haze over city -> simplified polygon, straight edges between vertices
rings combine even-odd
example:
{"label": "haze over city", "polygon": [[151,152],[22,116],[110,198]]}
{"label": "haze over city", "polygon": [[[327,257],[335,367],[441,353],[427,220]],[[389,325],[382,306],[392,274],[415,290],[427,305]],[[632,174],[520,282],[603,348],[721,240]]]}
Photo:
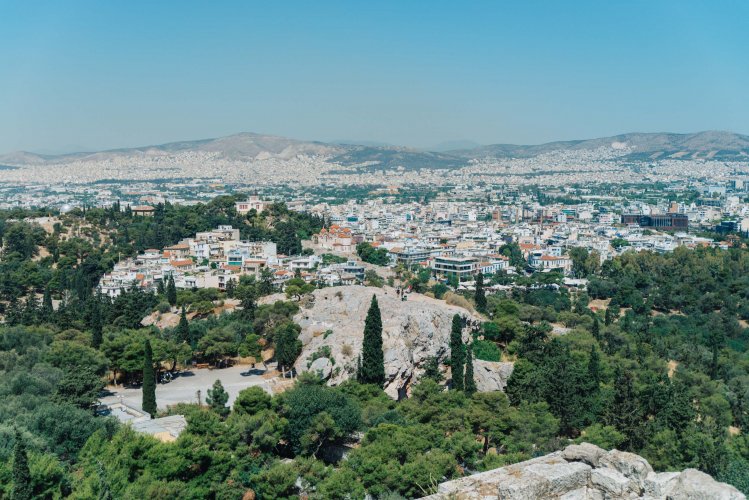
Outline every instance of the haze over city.
{"label": "haze over city", "polygon": [[374,142],[430,149],[448,144],[535,144],[556,140],[586,139],[630,132],[697,132],[705,129],[749,133],[749,101],[743,97],[749,82],[749,67],[744,53],[749,41],[744,21],[749,14],[747,2],[640,1],[623,3],[579,2],[377,2],[243,2],[117,3],[74,1],[70,2],[5,2],[0,20],[0,63],[4,68],[0,86],[0,153],[21,150],[48,153],[96,150],[218,137],[243,132],[280,135],[303,140]]}

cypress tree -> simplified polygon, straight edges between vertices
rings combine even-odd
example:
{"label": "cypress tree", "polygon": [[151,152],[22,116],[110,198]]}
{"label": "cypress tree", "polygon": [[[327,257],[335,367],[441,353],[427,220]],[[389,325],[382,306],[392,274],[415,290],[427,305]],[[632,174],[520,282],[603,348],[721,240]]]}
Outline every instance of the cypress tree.
{"label": "cypress tree", "polygon": [[376,297],[374,294],[365,321],[362,355],[361,383],[374,384],[382,387],[385,381],[384,360],[382,334],[382,324],[381,315]]}
{"label": "cypress tree", "polygon": [[157,410],[155,390],[156,386],[155,379],[155,375],[153,361],[153,355],[150,341],[146,339],[144,346],[143,375],[142,394],[142,409],[151,415],[153,419]]}
{"label": "cypress tree", "polygon": [[464,390],[466,394],[470,396],[470,395],[474,394],[477,390],[476,384],[474,376],[473,363],[472,348],[472,344],[468,344],[466,347],[465,376],[464,379]]}
{"label": "cypress tree", "polygon": [[177,295],[176,286],[174,280],[173,275],[170,275],[168,283],[166,292],[167,300],[171,306],[175,306],[177,302]]}
{"label": "cypress tree", "polygon": [[92,346],[97,349],[99,348],[102,342],[103,337],[102,328],[101,308],[99,300],[95,298],[94,303],[94,307],[92,311],[91,325],[92,335]]}
{"label": "cypress tree", "polygon": [[459,314],[454,314],[452,322],[452,326],[450,339],[451,361],[452,383],[452,388],[458,390],[464,390],[464,355],[462,337],[462,321]]}
{"label": "cypress tree", "polygon": [[479,312],[484,313],[486,312],[487,303],[485,294],[484,285],[483,273],[479,272],[476,278],[475,283],[475,298],[476,308]]}
{"label": "cypress tree", "polygon": [[604,322],[607,327],[613,323],[613,315],[610,308],[607,308],[605,312],[605,317]]}
{"label": "cypress tree", "polygon": [[159,279],[157,286],[157,295],[161,296],[165,295],[166,291],[163,280],[164,279],[160,280]]}
{"label": "cypress tree", "polygon": [[185,342],[189,342],[190,334],[190,330],[188,321],[186,316],[186,312],[184,304],[181,309],[181,313],[179,322],[176,331],[177,337],[180,341]]}
{"label": "cypress tree", "polygon": [[51,320],[54,312],[51,296],[51,292],[47,286],[44,291],[42,303],[42,315],[44,320],[47,321]]}
{"label": "cypress tree", "polygon": [[595,316],[593,316],[593,321],[592,330],[591,332],[595,339],[600,340],[600,324],[598,318]]}
{"label": "cypress tree", "polygon": [[13,464],[12,473],[13,487],[11,491],[11,500],[26,500],[32,498],[32,489],[30,473],[28,462],[28,457],[25,443],[20,432],[16,429],[15,436],[15,443],[13,453]]}

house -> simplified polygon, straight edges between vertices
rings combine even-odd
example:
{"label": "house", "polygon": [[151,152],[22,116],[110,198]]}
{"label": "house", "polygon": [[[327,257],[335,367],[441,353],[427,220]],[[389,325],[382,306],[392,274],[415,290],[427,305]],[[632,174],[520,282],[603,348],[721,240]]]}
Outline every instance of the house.
{"label": "house", "polygon": [[241,201],[235,203],[235,208],[238,214],[242,215],[246,214],[252,210],[254,210],[259,213],[266,209],[271,203],[266,201],[261,200],[257,195],[251,195],[247,201]]}
{"label": "house", "polygon": [[475,257],[457,256],[437,256],[433,262],[432,269],[435,274],[445,277],[456,277],[460,280],[466,280],[478,272],[478,261]]}
{"label": "house", "polygon": [[143,205],[137,205],[131,207],[132,214],[136,216],[153,217],[155,212],[155,208],[151,206]]}
{"label": "house", "polygon": [[322,228],[319,233],[313,236],[313,242],[324,249],[344,253],[351,252],[355,250],[352,234],[350,228],[342,228],[337,225],[332,225],[329,229]]}

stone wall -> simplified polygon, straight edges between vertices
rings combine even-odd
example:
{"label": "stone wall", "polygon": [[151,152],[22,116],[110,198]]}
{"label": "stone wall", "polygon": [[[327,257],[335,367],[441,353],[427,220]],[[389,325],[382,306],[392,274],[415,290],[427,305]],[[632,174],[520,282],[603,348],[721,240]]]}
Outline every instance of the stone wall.
{"label": "stone wall", "polygon": [[426,498],[430,500],[457,500],[480,499],[523,500],[541,499],[574,500],[643,499],[697,500],[736,500],[747,498],[734,487],[714,480],[711,476],[694,469],[687,469],[681,472],[668,472],[656,473],[645,459],[637,455],[616,450],[606,451],[592,444],[584,443],[580,445],[570,445],[564,450],[527,461],[440,484],[437,493]]}

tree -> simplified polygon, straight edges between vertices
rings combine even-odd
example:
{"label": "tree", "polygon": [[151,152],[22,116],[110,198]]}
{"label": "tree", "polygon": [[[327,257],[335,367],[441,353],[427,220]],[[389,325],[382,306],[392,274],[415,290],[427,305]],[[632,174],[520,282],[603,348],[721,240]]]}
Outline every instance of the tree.
{"label": "tree", "polygon": [[257,308],[256,299],[256,288],[254,282],[242,283],[236,287],[234,294],[240,301],[241,308],[238,312],[239,317],[245,321],[250,322],[254,321]]}
{"label": "tree", "polygon": [[13,486],[11,492],[11,500],[27,500],[32,498],[33,493],[26,445],[20,431],[15,430],[15,443],[13,451],[13,463],[12,476]]}
{"label": "tree", "polygon": [[99,300],[95,298],[94,302],[94,306],[92,312],[91,323],[92,341],[92,345],[96,350],[101,346],[103,335],[103,329],[101,313],[101,305]]}
{"label": "tree", "polygon": [[626,449],[633,449],[635,444],[638,440],[637,432],[639,428],[641,420],[641,409],[635,394],[633,376],[631,372],[619,369],[615,379],[615,392],[607,413],[607,423],[614,426],[618,430],[624,434],[625,438],[624,445]]}
{"label": "tree", "polygon": [[104,382],[101,376],[96,374],[90,367],[83,367],[82,368],[67,372],[60,381],[57,386],[54,399],[61,404],[68,403],[85,410],[91,409],[97,402],[101,391],[104,387]]}
{"label": "tree", "polygon": [[254,415],[264,410],[270,409],[271,405],[271,397],[260,386],[252,386],[239,392],[233,406],[234,413],[240,415],[245,414],[250,415]]}
{"label": "tree", "polygon": [[188,320],[186,316],[186,312],[184,304],[181,309],[180,319],[175,333],[178,341],[183,342],[189,342],[190,338],[190,329]]}
{"label": "tree", "polygon": [[44,291],[42,302],[41,313],[44,321],[51,321],[53,316],[54,312],[51,295],[50,287],[46,287]]}
{"label": "tree", "polygon": [[301,328],[293,322],[288,321],[278,326],[274,331],[275,345],[275,356],[279,366],[285,376],[285,370],[292,368],[302,349],[302,342],[297,338]]}
{"label": "tree", "polygon": [[596,340],[600,340],[601,336],[600,331],[600,323],[597,316],[593,316],[593,323],[592,327],[591,332],[593,336]]}
{"label": "tree", "polygon": [[234,297],[234,293],[236,288],[236,281],[232,278],[230,278],[227,282],[225,288],[225,290],[227,297],[232,298]]}
{"label": "tree", "polygon": [[462,319],[459,314],[454,314],[452,321],[452,326],[450,340],[450,349],[451,355],[450,359],[452,378],[452,388],[458,390],[464,390],[464,363],[465,365],[464,348],[462,338]]}
{"label": "tree", "polygon": [[465,365],[464,390],[467,395],[473,395],[477,390],[474,374],[473,365],[472,344],[468,344],[466,347],[465,359]]}
{"label": "tree", "polygon": [[216,380],[211,389],[208,389],[207,393],[206,402],[211,408],[214,411],[224,419],[229,413],[230,409],[226,404],[228,401],[229,397],[220,380]]}
{"label": "tree", "polygon": [[166,291],[167,300],[171,306],[175,306],[177,303],[177,293],[173,275],[170,274]]}
{"label": "tree", "polygon": [[302,278],[295,277],[291,279],[285,284],[284,289],[287,298],[295,297],[299,301],[303,295],[313,292],[315,288],[312,284],[308,283]]}
{"label": "tree", "polygon": [[142,409],[154,418],[157,411],[156,396],[155,392],[156,384],[154,368],[152,347],[150,342],[147,338],[144,343],[143,372],[142,395]]}
{"label": "tree", "polygon": [[476,308],[478,312],[485,313],[486,311],[487,302],[484,287],[484,280],[483,273],[480,271],[476,277],[475,284],[475,298]]}
{"label": "tree", "polygon": [[443,380],[443,376],[439,368],[439,358],[436,356],[432,356],[427,359],[425,364],[423,378],[427,379],[432,380],[437,383],[441,382]]}
{"label": "tree", "polygon": [[375,295],[373,295],[365,321],[362,351],[362,370],[360,382],[365,383],[374,384],[382,387],[385,381],[384,359],[382,335],[382,321],[379,306]]}

